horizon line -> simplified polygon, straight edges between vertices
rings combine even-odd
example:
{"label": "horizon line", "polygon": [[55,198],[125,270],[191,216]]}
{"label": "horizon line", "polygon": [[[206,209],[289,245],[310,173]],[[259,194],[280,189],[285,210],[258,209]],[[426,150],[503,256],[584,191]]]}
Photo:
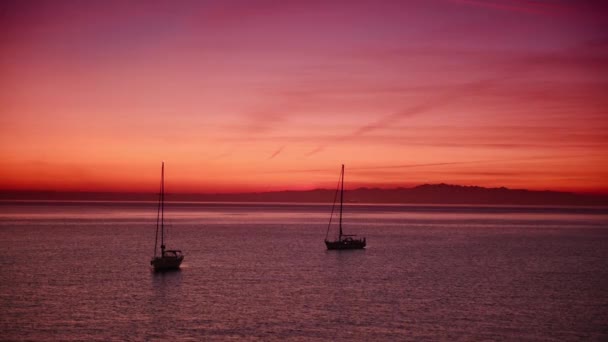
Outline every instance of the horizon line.
{"label": "horizon line", "polygon": [[[513,188],[504,186],[493,186],[465,185],[440,182],[442,183],[424,183],[408,187],[404,186],[394,186],[390,187],[374,186],[362,186],[343,189],[346,191],[352,191],[365,189],[374,190],[384,190],[388,191],[406,189],[413,189],[425,186],[445,186],[465,188],[473,188],[493,190],[503,189],[513,191],[547,192],[582,195],[592,195],[603,196],[608,195],[608,189],[604,190],[590,191],[573,191],[550,189]],[[138,194],[143,195],[158,194],[158,191],[118,190],[111,190],[73,189],[69,190],[47,189],[0,189],[0,194],[13,193],[43,193],[66,194],[130,194],[134,195]],[[325,188],[317,187],[308,189],[291,189],[271,190],[249,191],[236,192],[208,191],[186,192],[182,191],[168,192],[169,195],[246,195],[271,193],[294,192],[330,191],[336,191],[332,188]]]}

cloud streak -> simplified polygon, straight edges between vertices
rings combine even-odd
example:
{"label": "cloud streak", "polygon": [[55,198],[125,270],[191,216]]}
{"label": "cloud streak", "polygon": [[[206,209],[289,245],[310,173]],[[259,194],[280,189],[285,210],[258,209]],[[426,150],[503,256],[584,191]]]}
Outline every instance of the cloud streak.
{"label": "cloud streak", "polygon": [[[510,63],[503,65],[495,76],[480,79],[456,86],[446,88],[442,93],[430,97],[425,101],[416,105],[409,106],[399,111],[385,115],[348,133],[336,137],[324,143],[307,153],[307,157],[321,151],[331,144],[349,141],[398,123],[407,118],[426,113],[454,103],[462,98],[483,95],[509,80],[513,80],[531,70],[549,65],[571,64],[584,65],[577,59],[590,60],[604,70],[606,64],[601,64],[608,61],[608,56],[602,51],[598,54],[596,50],[593,56],[585,55],[584,50],[590,47],[590,41],[555,53],[536,54],[531,57],[516,59]],[[598,65],[597,60],[603,61]]]}
{"label": "cloud streak", "polygon": [[[365,166],[348,166],[348,171],[388,170],[418,168],[429,168],[441,166],[466,165],[483,164],[508,163],[515,162],[536,162],[574,159],[595,158],[600,156],[595,154],[591,154],[589,155],[542,155],[517,158],[505,158],[487,159],[460,161],[435,162],[431,163],[419,163],[397,164],[387,165]],[[323,173],[336,171],[336,168],[312,168],[310,169],[289,169],[273,171],[259,172],[266,174],[295,173]]]}
{"label": "cloud streak", "polygon": [[284,150],[285,146],[282,146],[280,147],[272,154],[268,157],[268,160],[274,159],[276,157]]}
{"label": "cloud streak", "polygon": [[516,12],[530,14],[537,14],[549,16],[564,15],[568,13],[568,11],[573,9],[561,5],[553,4],[541,3],[537,1],[504,1],[460,0],[450,0],[450,2],[477,7],[487,8],[512,12]]}

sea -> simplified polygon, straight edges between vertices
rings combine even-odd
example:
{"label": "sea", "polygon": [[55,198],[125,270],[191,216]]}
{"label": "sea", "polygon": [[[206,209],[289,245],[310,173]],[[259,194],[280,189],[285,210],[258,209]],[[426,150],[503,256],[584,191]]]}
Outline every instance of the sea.
{"label": "sea", "polygon": [[345,233],[367,237],[366,250],[327,251],[323,240],[335,236],[337,227],[328,225],[332,205],[318,204],[168,202],[165,209],[167,249],[181,249],[186,256],[180,271],[156,273],[149,266],[154,252],[157,206],[154,202],[1,201],[0,212],[0,339],[10,341],[162,341],[169,340],[192,341],[459,341],[608,341],[608,207],[384,205],[349,204],[344,207],[343,225]]}

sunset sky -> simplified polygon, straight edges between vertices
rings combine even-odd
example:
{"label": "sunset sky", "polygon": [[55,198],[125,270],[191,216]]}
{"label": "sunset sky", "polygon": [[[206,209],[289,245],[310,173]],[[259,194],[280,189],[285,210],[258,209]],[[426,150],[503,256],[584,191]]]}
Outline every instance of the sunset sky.
{"label": "sunset sky", "polygon": [[436,183],[608,193],[608,1],[449,0],[377,1],[34,1],[0,1],[0,190],[157,191],[162,160],[166,162],[167,192],[229,192],[334,188],[342,163],[346,164],[346,187],[409,187],[425,183]]}

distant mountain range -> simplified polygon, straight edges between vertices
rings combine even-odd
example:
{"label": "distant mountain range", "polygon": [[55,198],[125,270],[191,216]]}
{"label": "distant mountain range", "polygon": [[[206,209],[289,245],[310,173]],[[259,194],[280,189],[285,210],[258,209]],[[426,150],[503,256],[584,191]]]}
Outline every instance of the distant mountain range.
{"label": "distant mountain range", "polygon": [[[381,189],[377,188],[361,188],[350,190],[345,190],[345,201],[352,203],[384,203],[407,204],[482,204],[497,205],[501,204],[524,205],[608,205],[608,195],[596,195],[551,191],[536,191],[519,189],[497,188],[487,188],[475,186],[464,186],[444,184],[426,184],[410,188]],[[323,189],[304,191],[283,191],[248,193],[180,194],[167,194],[167,200],[180,201],[238,202],[293,202],[312,203],[333,202],[335,190]],[[98,200],[153,201],[157,200],[156,194],[148,193],[73,192],[35,191],[0,191],[0,200]]]}

